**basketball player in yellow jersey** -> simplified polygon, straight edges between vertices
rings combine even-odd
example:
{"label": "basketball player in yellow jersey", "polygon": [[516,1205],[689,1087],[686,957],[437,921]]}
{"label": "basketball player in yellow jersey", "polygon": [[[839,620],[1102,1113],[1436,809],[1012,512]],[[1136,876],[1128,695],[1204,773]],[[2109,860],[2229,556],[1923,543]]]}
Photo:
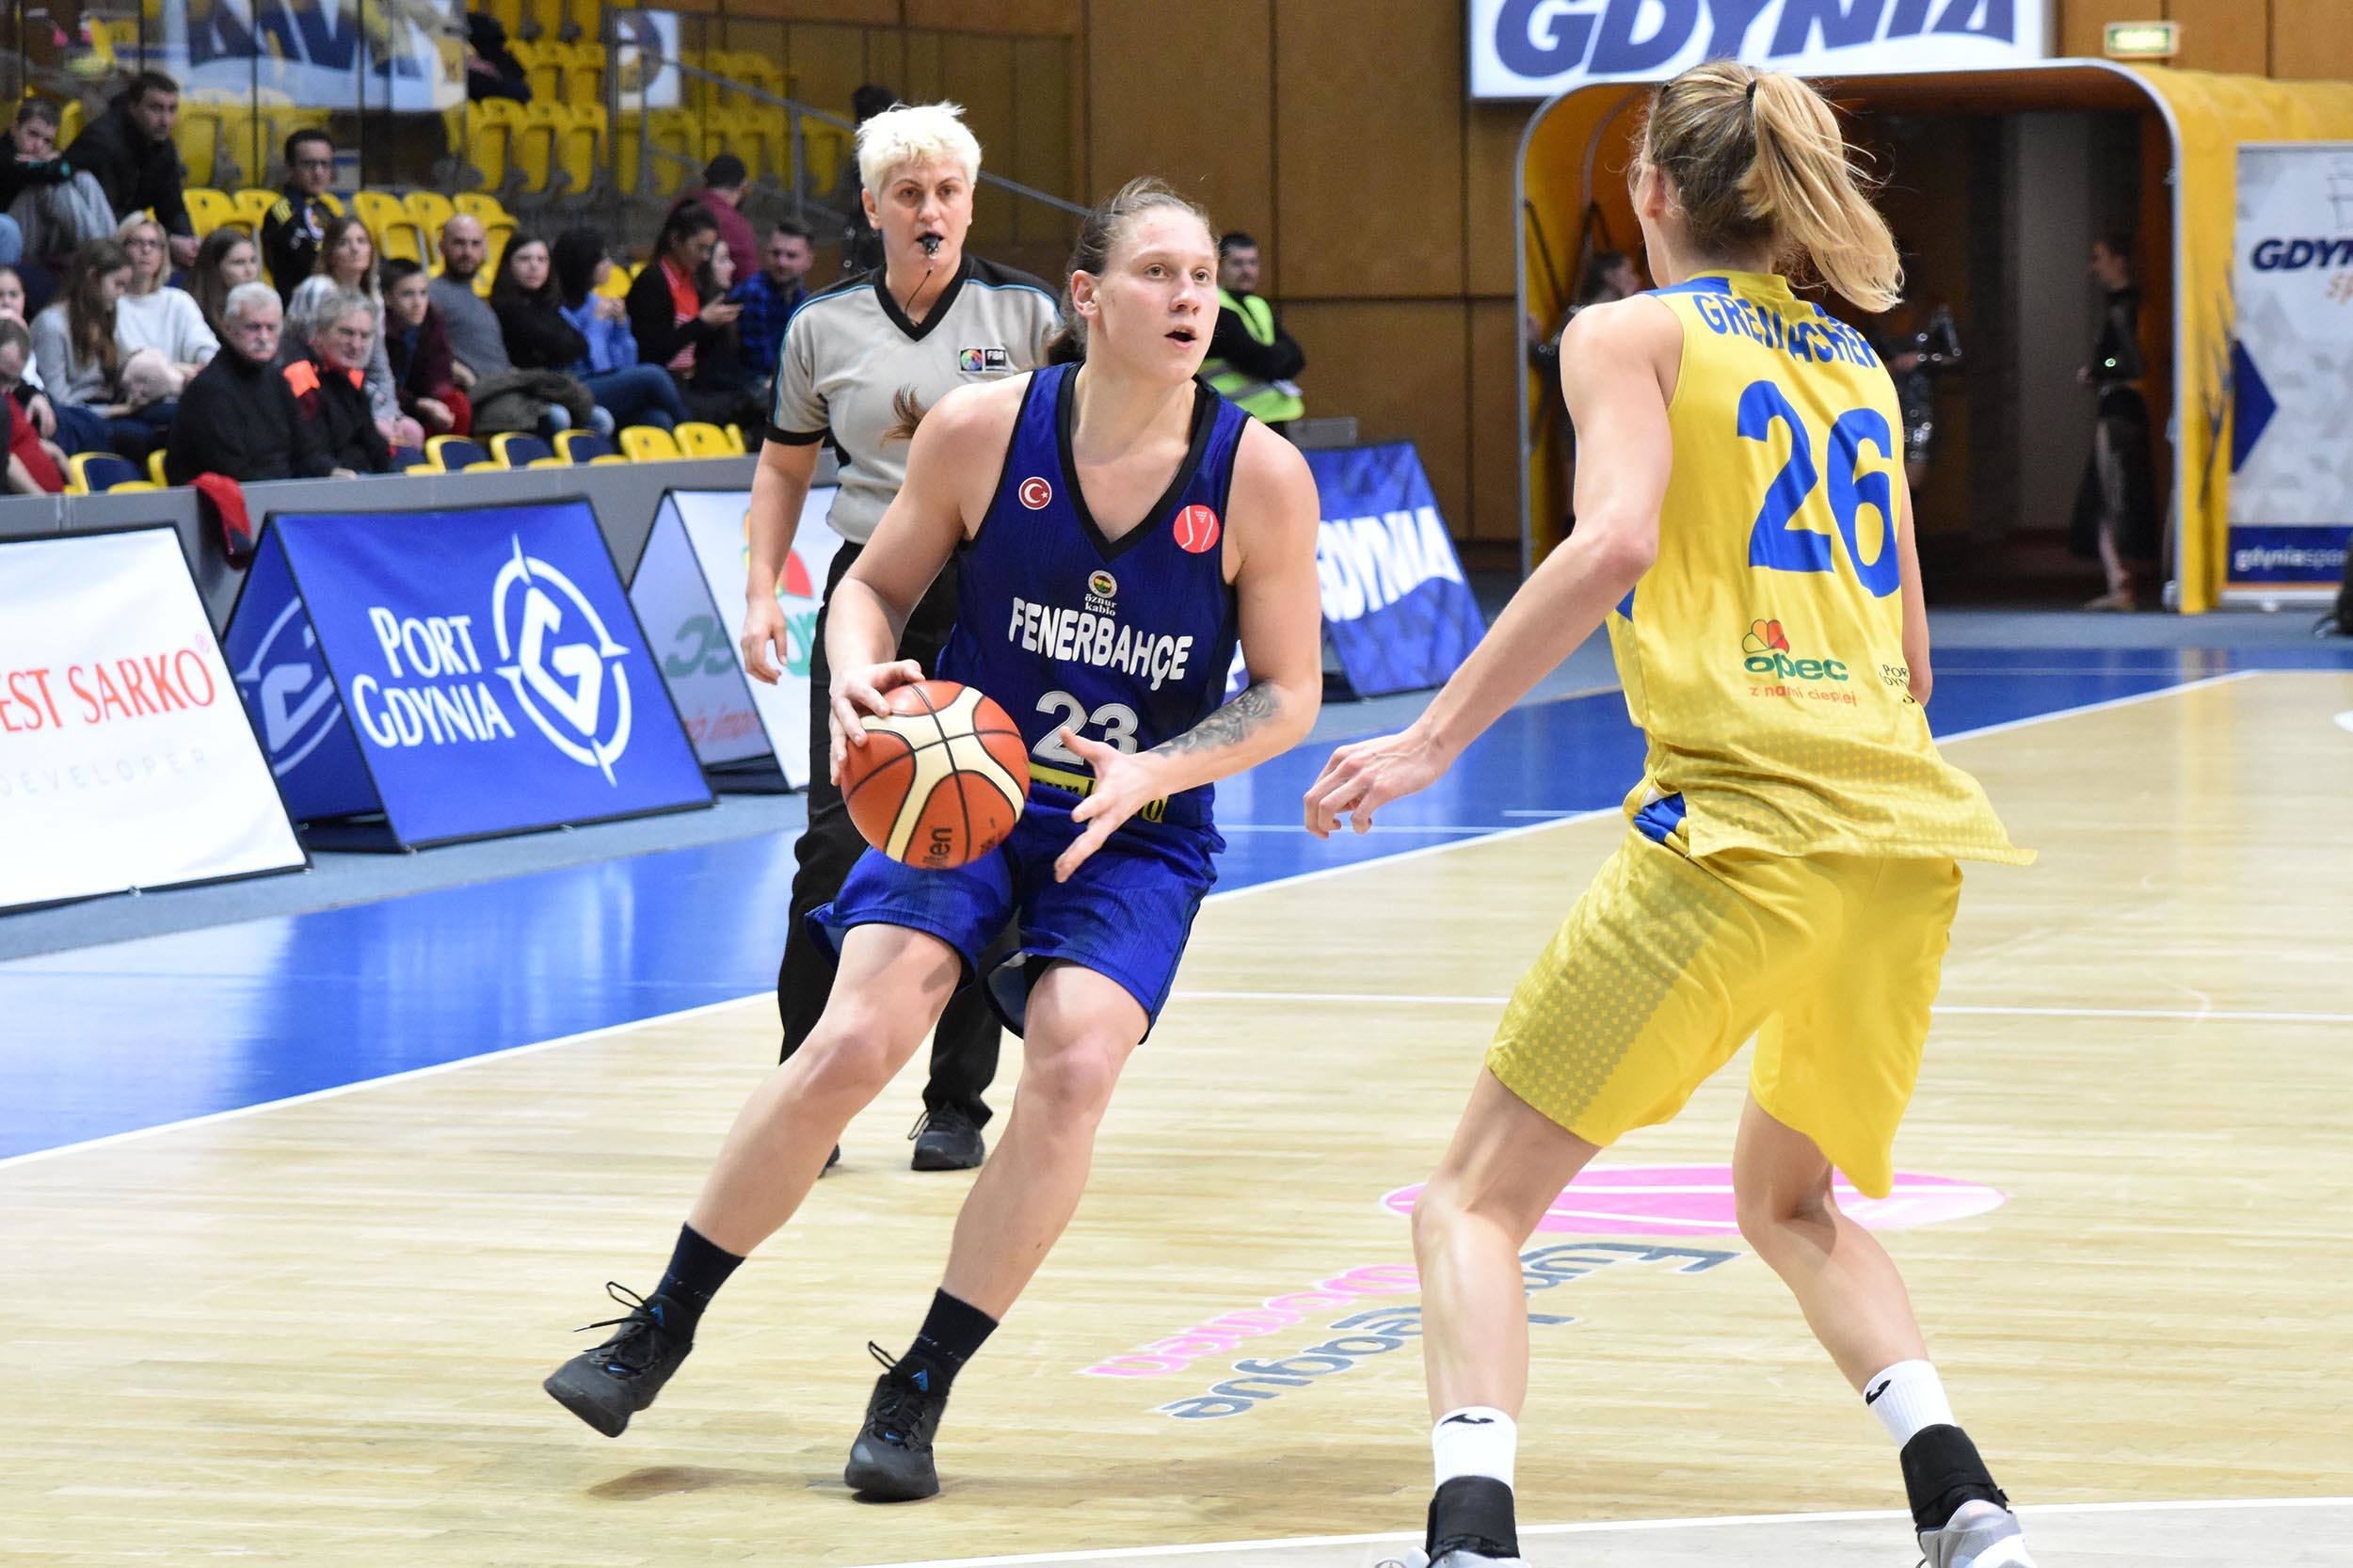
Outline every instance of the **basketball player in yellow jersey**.
{"label": "basketball player in yellow jersey", "polygon": [[1511,1479],[1529,1352],[1518,1250],[1571,1177],[1625,1131],[1667,1119],[1753,1033],[1759,1044],[1733,1161],[1741,1233],[1796,1293],[1810,1326],[1897,1443],[1921,1548],[1933,1568],[2029,1568],[2019,1522],[1952,1414],[1892,1260],[1833,1199],[1833,1166],[1874,1197],[1891,1187],[1891,1142],[1913,1086],[1961,881],[1957,856],[2023,863],[1974,779],[1940,760],[1926,726],[1929,654],[1895,388],[1863,337],[1794,296],[1778,269],[1805,262],[1856,305],[1878,312],[1895,301],[1900,268],[1885,226],[1864,195],[1830,107],[1801,80],[1720,60],[1690,71],[1657,91],[1632,180],[1657,292],[1580,312],[1561,344],[1562,385],[1579,442],[1575,533],[1533,574],[1474,654],[1411,729],[1337,751],[1305,799],[1307,826],[1321,837],[1434,781],[1465,746],[1607,619],[1628,706],[1649,739],[1644,776],[1625,802],[1631,830],[1514,994],[1452,1144],[1415,1213],[1437,1476],[1426,1546],[1439,1568],[1518,1561]]}

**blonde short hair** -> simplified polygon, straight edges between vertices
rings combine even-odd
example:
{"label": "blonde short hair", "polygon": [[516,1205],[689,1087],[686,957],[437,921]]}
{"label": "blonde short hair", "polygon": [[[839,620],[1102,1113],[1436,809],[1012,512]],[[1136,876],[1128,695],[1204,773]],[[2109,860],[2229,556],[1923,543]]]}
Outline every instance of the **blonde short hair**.
{"label": "blonde short hair", "polygon": [[963,107],[951,102],[912,105],[899,104],[866,120],[856,131],[856,143],[859,175],[864,187],[880,199],[886,180],[898,168],[940,159],[952,160],[960,167],[968,184],[976,180],[981,162],[981,147],[972,134],[962,122]]}

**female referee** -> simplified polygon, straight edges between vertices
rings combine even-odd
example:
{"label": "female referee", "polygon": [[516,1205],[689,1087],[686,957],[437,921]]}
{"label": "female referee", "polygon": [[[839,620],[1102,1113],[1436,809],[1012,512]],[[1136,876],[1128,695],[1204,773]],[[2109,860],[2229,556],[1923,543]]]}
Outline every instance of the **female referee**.
{"label": "female referee", "polygon": [[1939,758],[1920,706],[1929,696],[1929,650],[1895,388],[1862,335],[1796,297],[1778,267],[1807,262],[1848,300],[1878,312],[1897,297],[1899,262],[1825,102],[1799,78],[1711,61],[1657,89],[1632,188],[1657,291],[1579,313],[1561,353],[1565,398],[1588,460],[1577,470],[1577,532],[1532,575],[1477,651],[1408,731],[1337,751],[1305,801],[1308,827],[1321,837],[1434,781],[1470,742],[1606,619],[1629,708],[1649,740],[1644,776],[1625,802],[1632,827],[1513,997],[1451,1145],[1415,1214],[1437,1471],[1425,1549],[1444,1568],[1518,1560],[1511,1480],[1529,1351],[1517,1250],[1573,1176],[1626,1130],[1665,1120],[1753,1033],[1759,1044],[1734,1160],[1740,1231],[1796,1293],[1810,1326],[1897,1443],[1921,1549],[1934,1568],[2031,1564],[2018,1522],[1948,1405],[1895,1266],[1832,1195],[1833,1165],[1875,1197],[1891,1188],[1890,1144],[1913,1085],[1961,883],[1957,856],[2024,864],[1975,780]]}
{"label": "female referee", "polygon": [[[812,1186],[841,1130],[906,1062],[959,986],[979,980],[1025,1041],[1024,1070],[1008,1127],[960,1211],[943,1281],[911,1349],[879,1377],[844,1477],[853,1490],[878,1499],[918,1499],[939,1490],[931,1443],[954,1378],[1012,1305],[1071,1217],[1088,1176],[1095,1132],[1123,1065],[1164,1002],[1217,852],[1210,784],[1294,744],[1310,727],[1321,698],[1318,497],[1305,460],[1288,443],[1196,380],[1216,315],[1216,255],[1206,215],[1156,181],[1136,181],[1086,217],[1073,259],[1066,311],[1083,360],[948,394],[919,422],[904,485],[834,600],[828,635],[835,768],[888,690],[923,675],[894,653],[906,620],[952,554],[961,557],[956,624],[937,673],[988,693],[1017,721],[1032,750],[1032,798],[1004,848],[957,871],[910,869],[870,849],[816,922],[840,965],[829,1002],[804,1048],[772,1073],[740,1113],[658,1285],[603,1346],[575,1357],[546,1381],[552,1395],[609,1436],[650,1402],[691,1348],[700,1312],[743,1256],[786,1223]],[[1023,951],[981,975],[982,949],[1016,916]],[[1252,684],[1219,707],[1238,633]]]}

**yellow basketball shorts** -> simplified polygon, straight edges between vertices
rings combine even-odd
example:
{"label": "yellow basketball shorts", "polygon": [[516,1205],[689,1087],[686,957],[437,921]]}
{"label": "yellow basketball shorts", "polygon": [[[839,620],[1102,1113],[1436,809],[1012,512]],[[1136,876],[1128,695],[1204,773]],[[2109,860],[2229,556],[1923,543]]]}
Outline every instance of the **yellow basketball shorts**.
{"label": "yellow basketball shorts", "polygon": [[1698,861],[1636,829],[1604,867],[1513,994],[1485,1064],[1513,1095],[1581,1139],[1606,1147],[1630,1129],[1669,1120],[1753,1033],[1758,1040],[1750,1088],[1769,1114],[1809,1136],[1862,1192],[1883,1197],[1892,1186],[1892,1141],[1913,1090],[1962,877],[1952,859],[1721,853]]}

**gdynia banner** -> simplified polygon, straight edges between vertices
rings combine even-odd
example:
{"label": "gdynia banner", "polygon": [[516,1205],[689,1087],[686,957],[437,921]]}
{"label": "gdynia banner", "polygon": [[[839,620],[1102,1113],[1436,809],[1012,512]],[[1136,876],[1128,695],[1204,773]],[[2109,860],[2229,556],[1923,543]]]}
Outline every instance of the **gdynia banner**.
{"label": "gdynia banner", "polygon": [[191,579],[175,532],[160,528],[0,543],[0,814],[8,844],[0,857],[0,908],[300,868],[306,863]]}
{"label": "gdynia banner", "polygon": [[1802,75],[1989,69],[2044,58],[2050,53],[2051,0],[1469,0],[1469,94],[1476,99],[1543,99],[1592,82],[1665,79],[1710,58],[1734,58],[1757,67]]}

